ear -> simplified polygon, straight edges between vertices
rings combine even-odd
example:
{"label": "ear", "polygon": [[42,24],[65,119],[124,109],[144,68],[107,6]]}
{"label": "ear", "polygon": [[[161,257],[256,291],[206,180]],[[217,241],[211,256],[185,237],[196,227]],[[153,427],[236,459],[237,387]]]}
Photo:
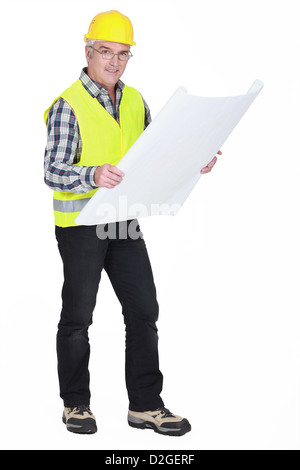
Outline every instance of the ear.
{"label": "ear", "polygon": [[85,46],[85,54],[87,62],[88,64],[90,60],[91,59],[90,54],[91,56],[91,50],[89,46]]}

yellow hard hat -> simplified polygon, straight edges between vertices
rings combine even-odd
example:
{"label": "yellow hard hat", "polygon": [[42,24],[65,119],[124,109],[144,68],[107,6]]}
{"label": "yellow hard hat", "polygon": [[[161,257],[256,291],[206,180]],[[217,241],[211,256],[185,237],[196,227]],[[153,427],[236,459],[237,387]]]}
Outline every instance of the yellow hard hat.
{"label": "yellow hard hat", "polygon": [[85,42],[90,39],[95,40],[100,40],[116,42],[131,45],[137,45],[133,40],[133,29],[132,24],[129,18],[118,11],[112,9],[111,11],[100,13],[94,17],[90,25],[88,32],[84,37]]}

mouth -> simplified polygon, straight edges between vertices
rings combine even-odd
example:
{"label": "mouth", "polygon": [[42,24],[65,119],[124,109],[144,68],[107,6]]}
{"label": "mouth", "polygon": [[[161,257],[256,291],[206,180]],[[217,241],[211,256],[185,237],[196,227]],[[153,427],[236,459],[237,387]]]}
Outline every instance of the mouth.
{"label": "mouth", "polygon": [[106,66],[105,71],[106,71],[112,74],[115,74],[119,72],[119,68],[107,67]]}

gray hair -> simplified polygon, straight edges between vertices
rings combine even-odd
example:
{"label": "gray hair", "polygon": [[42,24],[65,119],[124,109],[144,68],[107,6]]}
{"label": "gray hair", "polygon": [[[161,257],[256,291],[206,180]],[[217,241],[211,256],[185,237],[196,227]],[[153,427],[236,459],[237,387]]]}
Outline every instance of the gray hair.
{"label": "gray hair", "polygon": [[96,40],[90,39],[88,39],[86,43],[86,46],[89,47],[90,47],[90,58],[93,58],[93,53],[94,53],[93,49],[94,43],[95,45]]}

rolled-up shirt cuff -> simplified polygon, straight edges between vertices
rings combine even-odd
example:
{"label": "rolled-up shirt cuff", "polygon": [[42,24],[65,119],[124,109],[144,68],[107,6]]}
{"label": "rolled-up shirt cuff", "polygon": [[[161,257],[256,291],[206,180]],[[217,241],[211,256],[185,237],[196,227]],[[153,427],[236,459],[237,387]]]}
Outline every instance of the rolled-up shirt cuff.
{"label": "rolled-up shirt cuff", "polygon": [[97,166],[93,167],[82,167],[80,173],[81,184],[84,186],[87,191],[92,190],[99,187],[95,184],[94,177],[94,176]]}

